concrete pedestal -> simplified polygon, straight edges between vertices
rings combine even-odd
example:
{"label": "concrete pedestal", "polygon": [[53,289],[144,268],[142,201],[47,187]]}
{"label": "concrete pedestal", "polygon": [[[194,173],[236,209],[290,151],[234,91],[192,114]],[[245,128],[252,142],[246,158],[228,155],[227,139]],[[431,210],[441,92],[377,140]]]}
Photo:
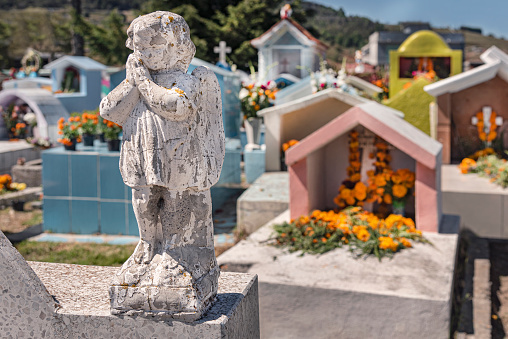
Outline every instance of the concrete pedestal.
{"label": "concrete pedestal", "polygon": [[322,255],[300,255],[300,253],[288,253],[281,249],[268,245],[268,241],[273,235],[272,223],[280,223],[289,219],[288,211],[258,230],[248,238],[217,258],[223,270],[255,272],[259,275],[261,337],[269,338],[448,338],[450,324],[453,276],[458,235],[449,234],[423,233],[433,245],[415,244],[414,248],[401,251],[391,259],[386,258],[379,262],[377,258],[355,259],[346,247],[328,252]]}
{"label": "concrete pedestal", "polygon": [[237,204],[237,229],[245,233],[250,234],[256,231],[260,227],[274,218],[284,211],[289,208],[289,177],[287,172],[272,172],[265,173],[254,182],[239,198]]}
{"label": "concrete pedestal", "polygon": [[257,150],[244,150],[244,170],[247,183],[252,183],[262,175],[265,171],[265,155],[266,151],[261,149]]}
{"label": "concrete pedestal", "polygon": [[166,319],[162,317],[124,316],[111,315],[108,291],[109,283],[118,268],[33,262],[27,263],[0,231],[0,292],[0,336],[8,338],[137,338],[259,338],[259,318],[257,276],[253,274],[229,273],[222,273],[219,279],[218,293],[215,301],[203,318],[192,322],[184,322]]}
{"label": "concrete pedestal", "polygon": [[481,177],[476,174],[461,174],[457,165],[442,165],[442,185],[443,213],[456,215],[460,216],[463,227],[469,229],[480,237],[502,239],[508,239],[508,214],[504,211],[508,211],[508,190],[490,182],[488,178]]}

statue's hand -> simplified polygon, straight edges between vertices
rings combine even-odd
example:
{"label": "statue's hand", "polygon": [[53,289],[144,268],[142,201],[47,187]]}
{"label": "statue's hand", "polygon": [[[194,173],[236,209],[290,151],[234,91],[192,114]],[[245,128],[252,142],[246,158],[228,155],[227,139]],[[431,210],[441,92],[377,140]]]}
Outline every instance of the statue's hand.
{"label": "statue's hand", "polygon": [[134,53],[133,53],[128,56],[126,67],[126,77],[127,81],[135,85],[138,85],[142,83],[146,80],[152,81],[152,78],[148,70],[144,64],[141,58]]}

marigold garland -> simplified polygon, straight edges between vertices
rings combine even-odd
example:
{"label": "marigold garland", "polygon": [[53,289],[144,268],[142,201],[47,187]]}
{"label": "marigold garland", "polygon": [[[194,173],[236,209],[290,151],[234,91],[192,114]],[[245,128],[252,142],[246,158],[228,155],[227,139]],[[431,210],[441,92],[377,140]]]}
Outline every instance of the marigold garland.
{"label": "marigold garland", "polygon": [[488,134],[486,133],[484,129],[485,125],[483,112],[479,112],[476,114],[477,120],[478,118],[477,128],[479,136],[480,139],[485,142],[485,141],[489,143],[493,141],[497,136],[496,128],[497,130],[496,120],[497,114],[493,111],[492,111],[489,119],[490,125],[489,129]]}
{"label": "marigold garland", "polygon": [[367,186],[361,182],[361,164],[359,146],[359,133],[354,130],[349,133],[350,138],[349,143],[349,157],[348,155],[349,165],[347,168],[347,178],[339,188],[339,194],[334,199],[334,203],[340,207],[343,208],[347,206],[362,206],[367,197]]}
{"label": "marigold garland", "polygon": [[333,249],[348,244],[352,252],[358,256],[374,255],[381,260],[382,257],[391,256],[402,249],[412,247],[412,242],[429,243],[422,235],[421,231],[417,230],[412,219],[393,214],[385,219],[380,219],[372,213],[366,211],[359,207],[350,207],[339,212],[315,210],[310,216],[304,216],[284,224],[273,226],[276,233],[276,245],[288,248],[290,252],[299,251],[317,254],[326,252]]}

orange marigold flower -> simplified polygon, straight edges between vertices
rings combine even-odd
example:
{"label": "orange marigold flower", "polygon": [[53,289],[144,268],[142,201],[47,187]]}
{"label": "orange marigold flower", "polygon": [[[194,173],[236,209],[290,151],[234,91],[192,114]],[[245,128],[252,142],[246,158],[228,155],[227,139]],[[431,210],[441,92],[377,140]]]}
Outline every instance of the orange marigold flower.
{"label": "orange marigold flower", "polygon": [[364,229],[362,229],[358,231],[357,235],[356,235],[358,239],[364,242],[365,242],[370,238],[370,234],[368,230]]}
{"label": "orange marigold flower", "polygon": [[407,188],[405,186],[401,185],[394,185],[392,188],[393,195],[398,198],[402,198],[406,196],[407,192]]}
{"label": "orange marigold flower", "polygon": [[392,204],[393,200],[392,202],[392,197],[391,195],[386,193],[385,195],[384,193],[383,200],[386,204]]}

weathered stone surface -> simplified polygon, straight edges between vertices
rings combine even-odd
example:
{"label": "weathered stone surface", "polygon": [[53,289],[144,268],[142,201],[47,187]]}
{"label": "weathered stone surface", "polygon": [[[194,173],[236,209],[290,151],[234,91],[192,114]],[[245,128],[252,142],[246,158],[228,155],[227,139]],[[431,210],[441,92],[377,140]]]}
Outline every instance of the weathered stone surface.
{"label": "weathered stone surface", "polygon": [[202,319],[188,323],[156,316],[150,317],[130,317],[111,315],[108,289],[110,277],[115,274],[116,268],[36,262],[27,263],[5,237],[1,231],[0,234],[0,308],[0,338],[7,338],[242,338],[259,338],[259,317],[257,277],[251,274],[222,273],[219,279],[216,300]]}
{"label": "weathered stone surface", "polygon": [[222,123],[222,104],[219,84],[213,72],[205,67],[198,67],[190,75],[186,73],[195,51],[186,22],[181,16],[172,13],[159,11],[136,18],[128,29],[127,47],[133,50],[127,61],[127,79],[102,100],[100,107],[102,116],[123,126],[123,141],[120,159],[120,169],[124,182],[133,189],[133,205],[140,232],[140,241],[135,251],[116,275],[110,290],[112,313],[156,314],[189,321],[199,318],[207,309],[216,295],[219,272],[214,253],[210,189],[219,179],[225,152],[225,141]]}
{"label": "weathered stone surface", "polygon": [[439,234],[423,232],[433,245],[416,243],[412,249],[403,250],[392,258],[379,261],[374,257],[355,259],[347,248],[336,249],[320,255],[301,255],[297,252],[293,253],[268,245],[274,234],[272,224],[289,221],[289,212],[285,212],[218,257],[218,261],[223,270],[253,272],[259,275],[260,314],[261,334],[264,338],[447,338],[449,334],[453,275],[457,244],[457,234]]}
{"label": "weathered stone surface", "polygon": [[29,187],[38,187],[42,185],[42,159],[38,159],[29,161],[22,165],[16,165],[12,167],[12,177],[14,182],[25,183]]}

